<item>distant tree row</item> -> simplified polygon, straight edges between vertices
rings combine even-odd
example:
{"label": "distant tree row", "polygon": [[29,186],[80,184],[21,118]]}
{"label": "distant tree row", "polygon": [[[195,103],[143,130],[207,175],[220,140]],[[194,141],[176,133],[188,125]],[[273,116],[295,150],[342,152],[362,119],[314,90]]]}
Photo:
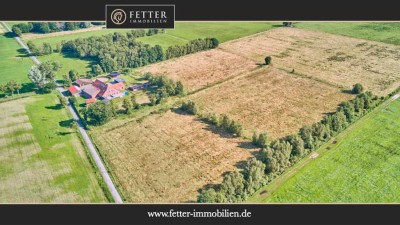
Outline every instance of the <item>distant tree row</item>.
{"label": "distant tree row", "polygon": [[219,41],[215,38],[205,38],[203,39],[199,39],[188,41],[190,42],[185,45],[181,45],[183,46],[177,45],[168,47],[166,51],[166,59],[174,58],[201,51],[211,49],[218,47],[219,43]]}
{"label": "distant tree row", "polygon": [[227,132],[233,134],[237,136],[242,136],[243,131],[243,127],[241,123],[232,119],[230,119],[227,115],[223,114],[222,115],[218,115],[214,113],[202,113],[197,106],[194,101],[190,100],[186,102],[183,102],[179,108],[181,110],[191,114],[199,116],[204,121],[214,125],[217,127],[224,129]]}
{"label": "distant tree row", "polygon": [[91,26],[91,22],[29,22],[27,23],[22,23],[16,24],[12,26],[12,30],[17,36],[21,36],[22,33],[49,33],[62,31],[73,30],[84,28],[87,28]]}
{"label": "distant tree row", "polygon": [[149,96],[151,104],[151,105],[155,105],[160,103],[164,100],[170,96],[172,96],[183,95],[185,91],[182,82],[178,81],[177,82],[169,78],[164,75],[154,75],[150,73],[145,73],[144,78],[149,81],[149,86],[148,91],[150,92]]}
{"label": "distant tree row", "polygon": [[[287,136],[273,141],[269,143],[267,133],[253,134],[252,143],[261,148],[260,153],[260,158],[264,165],[263,175],[266,175],[265,181],[270,181],[284,172],[291,166],[308,154],[328,141],[331,137],[336,135],[345,129],[359,118],[382,102],[383,98],[379,98],[370,92],[363,92],[362,85],[356,84],[353,89],[354,93],[359,93],[355,99],[341,103],[336,112],[330,114],[324,117],[320,122],[301,128],[297,134]],[[207,188],[201,191],[198,197],[198,202],[234,202],[244,200],[247,195],[243,192],[246,183],[244,177],[236,172],[232,172],[225,177],[223,183],[216,188]],[[227,184],[233,191],[225,192]],[[190,108],[194,108],[193,104]]]}

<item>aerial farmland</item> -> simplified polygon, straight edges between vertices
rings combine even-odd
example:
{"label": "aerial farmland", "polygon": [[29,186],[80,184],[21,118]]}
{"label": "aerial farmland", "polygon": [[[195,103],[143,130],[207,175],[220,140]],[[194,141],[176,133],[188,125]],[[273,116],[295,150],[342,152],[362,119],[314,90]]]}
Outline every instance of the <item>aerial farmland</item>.
{"label": "aerial farmland", "polygon": [[[227,22],[210,23],[177,22],[175,30],[150,29],[146,30],[111,30],[98,23],[57,23],[56,31],[47,33],[27,32],[20,34],[22,41],[28,45],[44,66],[36,66],[14,39],[16,35],[1,25],[0,46],[6,46],[7,51],[0,53],[0,68],[7,72],[1,72],[0,108],[4,109],[0,150],[0,174],[1,202],[99,202],[114,201],[116,191],[124,202],[142,203],[219,202],[225,203],[256,202],[395,202],[399,189],[392,185],[398,181],[396,159],[384,160],[399,153],[395,138],[397,134],[395,116],[397,111],[400,82],[400,42],[396,41],[397,23],[305,23]],[[35,72],[51,68],[48,82],[42,84],[34,79]],[[103,164],[111,178],[106,185],[98,171],[98,163]],[[365,197],[370,192],[388,194],[379,198]],[[15,23],[8,23],[11,28],[28,26]],[[363,171],[369,171],[366,177],[357,182]],[[389,130],[386,134],[375,138],[378,132]],[[99,160],[93,162],[93,154],[99,154]],[[35,198],[29,197],[32,192],[39,193]],[[57,88],[47,84],[56,81]],[[77,26],[72,31],[63,27]],[[386,32],[376,32],[382,26]],[[108,90],[118,86],[119,90]]]}

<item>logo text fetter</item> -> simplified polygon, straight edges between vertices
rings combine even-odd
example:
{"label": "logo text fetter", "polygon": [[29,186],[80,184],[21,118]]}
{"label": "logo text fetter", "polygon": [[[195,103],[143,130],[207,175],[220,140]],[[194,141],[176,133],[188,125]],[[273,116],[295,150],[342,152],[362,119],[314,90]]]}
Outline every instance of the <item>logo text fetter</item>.
{"label": "logo text fetter", "polygon": [[130,14],[130,19],[167,19],[166,12],[164,11],[130,11],[129,16]]}

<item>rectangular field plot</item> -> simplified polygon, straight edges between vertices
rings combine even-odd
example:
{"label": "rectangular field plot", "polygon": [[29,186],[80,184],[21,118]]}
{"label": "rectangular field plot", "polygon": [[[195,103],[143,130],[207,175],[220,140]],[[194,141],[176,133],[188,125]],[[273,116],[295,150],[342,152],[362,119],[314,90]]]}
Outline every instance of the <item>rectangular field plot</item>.
{"label": "rectangular field plot", "polygon": [[386,95],[392,91],[400,85],[400,47],[392,45],[324,33],[293,28],[278,28],[249,37],[243,38],[222,44],[220,47],[226,51],[234,53],[262,63],[266,55],[271,55],[273,64],[279,67],[296,70],[295,72],[327,81],[335,84],[344,88],[349,88],[356,83],[361,83],[368,89],[379,95]]}
{"label": "rectangular field plot", "polygon": [[214,112],[218,114],[226,114],[242,122],[244,127],[246,136],[250,136],[252,131],[266,131],[271,136],[275,138],[295,133],[303,126],[311,124],[322,119],[324,113],[335,111],[336,107],[343,101],[353,98],[351,95],[345,94],[339,89],[313,80],[296,76],[279,69],[271,68],[263,68],[248,75],[242,76],[221,84],[194,94],[191,98],[204,110]]}
{"label": "rectangular field plot", "polygon": [[260,197],[255,201],[262,202],[271,202],[290,203],[297,202],[320,203],[400,203],[400,122],[399,118],[400,112],[400,101],[397,100],[390,103],[387,107],[376,113],[363,122],[355,127],[351,128],[353,130],[345,136],[337,141],[335,145],[331,145],[332,148],[320,157],[311,162],[284,183],[274,192],[265,197]]}
{"label": "rectangular field plot", "polygon": [[141,73],[150,72],[156,74],[165,74],[173,79],[182,81],[185,87],[191,90],[195,90],[228,78],[248,71],[257,67],[256,63],[243,57],[216,49],[213,50],[200,52],[182,57],[151,65],[145,67],[139,70]]}
{"label": "rectangular field plot", "polygon": [[50,94],[45,96],[38,96],[0,103],[0,203],[44,203],[105,202],[106,199],[99,185],[85,154],[84,150],[77,136],[70,128],[61,127],[62,122],[68,121],[68,116],[64,110],[51,108],[56,102],[55,96]]}
{"label": "rectangular field plot", "polygon": [[169,111],[162,114],[157,114],[146,118],[141,122],[131,122],[121,126],[103,130],[93,131],[92,136],[96,144],[129,202],[165,202],[169,203],[195,201],[198,194],[197,190],[207,184],[221,182],[223,173],[236,169],[235,164],[250,157],[253,150],[246,149],[238,146],[246,146],[241,138],[233,138],[221,131],[200,121],[194,116]]}

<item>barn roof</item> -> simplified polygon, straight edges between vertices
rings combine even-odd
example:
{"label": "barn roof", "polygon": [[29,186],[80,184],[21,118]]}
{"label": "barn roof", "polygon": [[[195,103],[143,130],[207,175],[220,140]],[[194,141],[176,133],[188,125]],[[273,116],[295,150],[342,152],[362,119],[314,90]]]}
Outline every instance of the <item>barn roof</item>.
{"label": "barn roof", "polygon": [[70,93],[75,94],[80,92],[81,91],[79,87],[73,85],[68,88],[68,89]]}

